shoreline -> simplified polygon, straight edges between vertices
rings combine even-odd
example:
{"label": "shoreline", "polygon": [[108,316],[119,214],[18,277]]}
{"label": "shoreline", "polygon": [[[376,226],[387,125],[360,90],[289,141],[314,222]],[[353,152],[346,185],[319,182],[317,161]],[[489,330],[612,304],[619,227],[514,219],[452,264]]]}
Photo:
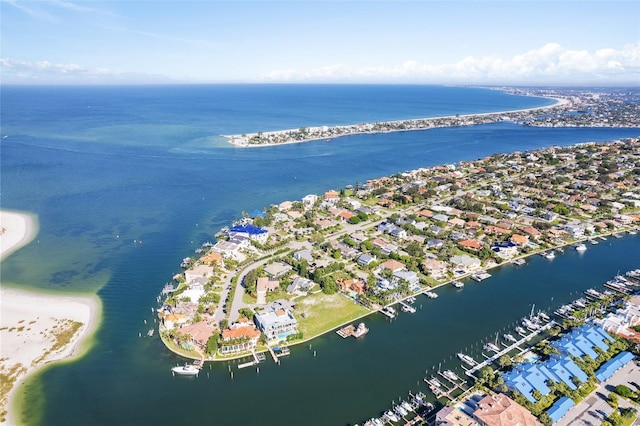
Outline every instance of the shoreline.
{"label": "shoreline", "polygon": [[39,225],[37,215],[31,213],[20,211],[0,209],[0,262],[16,251],[30,243],[35,237],[39,231]]}
{"label": "shoreline", "polygon": [[[556,250],[560,248],[572,247],[577,244],[588,242],[592,237],[586,237],[576,240],[538,250],[522,255],[517,256],[496,265],[476,271],[471,272],[437,284],[431,287],[424,288],[417,292],[409,294],[400,299],[375,309],[369,311],[315,335],[298,340],[287,342],[285,346],[290,347],[307,343],[317,338],[340,329],[352,323],[356,322],[376,313],[389,306],[394,305],[411,297],[423,295],[427,292],[436,290],[442,287],[449,285],[454,281],[466,279],[475,273],[482,271],[490,271],[502,267],[512,265],[516,266],[513,261],[519,259],[526,259],[545,252]],[[166,349],[175,354],[184,358],[194,360],[201,360],[204,362],[220,362],[240,360],[244,358],[251,357],[251,353],[245,353],[223,358],[207,358],[193,357],[175,350],[167,344],[159,333],[161,339]],[[640,231],[640,226],[630,226],[623,229],[601,233],[596,236],[611,237],[615,234],[627,232],[630,230],[636,230]],[[267,353],[269,349],[262,349],[254,351],[257,353]]]}
{"label": "shoreline", "polygon": [[[0,376],[0,424],[14,425],[19,423],[20,405],[18,390],[24,382],[45,367],[60,361],[79,358],[87,352],[90,346],[89,337],[93,335],[99,325],[102,311],[102,304],[97,295],[78,295],[26,290],[14,284],[10,286],[3,282],[0,288]],[[0,210],[0,227],[3,231],[0,235],[1,261],[32,241],[39,231],[37,215],[31,213],[7,210]]]}
{"label": "shoreline", "polygon": [[[373,134],[412,131],[421,131],[444,127],[457,127],[465,125],[476,125],[485,123],[471,123],[467,124],[458,124],[436,125],[425,127],[378,130],[373,130],[359,131],[336,135],[327,135],[317,136],[295,140],[289,140],[281,142],[249,143],[248,138],[260,135],[281,135],[292,132],[299,132],[299,129],[290,129],[265,132],[257,132],[238,135],[219,135],[228,141],[227,142],[235,147],[244,148],[269,147],[273,146],[294,144],[325,140],[329,141],[334,138],[363,134]],[[553,104],[545,106],[503,111],[457,115],[439,116],[377,122],[373,123],[366,123],[331,126],[314,126],[310,128],[319,128],[326,127],[328,132],[329,129],[354,128],[360,125],[385,124],[396,125],[404,123],[421,122],[427,122],[432,123],[439,120],[460,119],[468,119],[478,117],[485,117],[495,115],[499,116],[507,114],[516,114],[567,106],[572,103],[568,100],[563,98],[536,96],[545,99],[552,99],[557,101]]]}

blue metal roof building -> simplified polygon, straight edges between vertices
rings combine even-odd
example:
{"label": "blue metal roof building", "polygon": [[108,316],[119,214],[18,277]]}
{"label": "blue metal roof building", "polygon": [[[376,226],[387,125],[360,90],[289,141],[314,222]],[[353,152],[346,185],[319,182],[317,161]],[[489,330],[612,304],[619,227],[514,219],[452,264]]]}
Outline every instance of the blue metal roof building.
{"label": "blue metal roof building", "polygon": [[596,378],[601,382],[606,380],[610,378],[615,372],[625,365],[633,360],[634,356],[630,352],[624,351],[608,361],[599,368],[595,373]]}
{"label": "blue metal roof building", "polygon": [[576,328],[570,333],[563,336],[558,340],[551,342],[551,346],[555,348],[562,353],[580,357],[587,355],[593,359],[596,359],[598,354],[593,347],[598,347],[604,351],[608,350],[609,346],[606,341],[613,341],[613,338],[604,331],[592,326],[582,326]]}
{"label": "blue metal roof building", "polygon": [[547,411],[547,413],[554,423],[558,422],[575,404],[570,398],[566,397],[562,397],[556,401]]}
{"label": "blue metal roof building", "polygon": [[248,225],[239,225],[231,227],[229,230],[230,233],[245,233],[251,235],[258,235],[263,234],[268,232],[268,231],[259,227],[252,225],[246,224]]}

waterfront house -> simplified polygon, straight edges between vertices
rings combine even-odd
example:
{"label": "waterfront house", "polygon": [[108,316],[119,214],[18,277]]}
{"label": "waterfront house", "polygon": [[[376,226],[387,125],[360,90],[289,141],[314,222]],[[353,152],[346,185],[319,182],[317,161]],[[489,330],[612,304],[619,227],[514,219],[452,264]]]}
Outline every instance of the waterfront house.
{"label": "waterfront house", "polygon": [[427,259],[421,263],[422,271],[434,279],[438,280],[446,278],[448,270],[447,263],[436,259]]}
{"label": "waterfront house", "polygon": [[481,263],[480,259],[467,255],[457,255],[451,257],[449,261],[451,264],[454,270],[459,271],[462,273],[466,273],[476,271],[481,268]]}
{"label": "waterfront house", "polygon": [[398,279],[405,280],[408,284],[410,289],[413,291],[417,290],[419,287],[419,278],[416,272],[412,271],[404,270],[393,272],[393,276]]}
{"label": "waterfront house", "polygon": [[165,315],[162,319],[164,327],[169,330],[173,329],[175,326],[183,324],[187,321],[187,315],[180,313],[170,313]]}
{"label": "waterfront house", "polygon": [[253,225],[245,224],[247,225],[240,225],[234,226],[230,228],[228,233],[231,240],[236,235],[244,236],[252,241],[256,241],[263,244],[268,240],[269,234],[267,230]]}
{"label": "waterfront house", "polygon": [[484,426],[544,426],[527,409],[514,401],[505,394],[500,393],[486,396],[477,403],[477,408],[473,414]]}
{"label": "waterfront house", "polygon": [[277,340],[284,339],[289,335],[297,333],[297,321],[289,310],[279,309],[266,312],[258,313],[254,317],[258,327],[265,335],[268,340]]}
{"label": "waterfront house", "polygon": [[197,278],[204,278],[208,280],[209,277],[213,276],[214,272],[213,267],[203,264],[201,264],[185,271],[185,280],[188,284]]}
{"label": "waterfront house", "polygon": [[227,355],[251,351],[257,346],[257,343],[261,334],[259,330],[255,328],[254,324],[250,323],[246,318],[242,318],[236,323],[232,324],[229,328],[222,331],[221,336],[221,340],[219,350],[222,355]]}
{"label": "waterfront house", "polygon": [[509,239],[509,241],[519,247],[525,247],[529,243],[529,239],[528,236],[526,236],[519,234],[513,234]]}
{"label": "waterfront house", "polygon": [[206,348],[207,342],[210,337],[213,333],[215,331],[216,327],[209,323],[205,321],[201,321],[196,323],[180,327],[179,333],[187,336],[190,342],[202,348]]}

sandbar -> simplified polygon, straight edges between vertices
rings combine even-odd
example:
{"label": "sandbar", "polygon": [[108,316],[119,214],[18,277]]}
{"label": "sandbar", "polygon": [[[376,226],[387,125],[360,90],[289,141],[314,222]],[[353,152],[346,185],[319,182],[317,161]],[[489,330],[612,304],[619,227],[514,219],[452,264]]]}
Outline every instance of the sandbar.
{"label": "sandbar", "polygon": [[0,210],[0,261],[4,259],[17,250],[26,245],[33,240],[38,231],[38,222],[36,216],[28,213],[16,211]]}
{"label": "sandbar", "polygon": [[[15,413],[17,412],[16,390],[26,377],[46,365],[56,361],[80,355],[87,351],[88,345],[83,345],[87,336],[91,335],[97,327],[102,312],[100,299],[96,295],[78,296],[40,293],[7,287],[6,283],[2,282],[0,288],[0,423],[14,425],[18,423]],[[0,210],[2,232],[0,239],[2,260],[35,238],[38,229],[36,216],[27,213]]]}

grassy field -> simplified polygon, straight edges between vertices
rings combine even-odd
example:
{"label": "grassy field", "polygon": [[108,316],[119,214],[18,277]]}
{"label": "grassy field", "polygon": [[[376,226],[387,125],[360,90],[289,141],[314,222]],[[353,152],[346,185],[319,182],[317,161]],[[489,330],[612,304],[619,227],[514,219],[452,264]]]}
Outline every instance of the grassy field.
{"label": "grassy field", "polygon": [[314,336],[321,334],[347,322],[355,319],[369,312],[367,309],[357,304],[343,295],[338,294],[328,295],[321,293],[316,293],[297,300],[294,313],[299,325],[299,331],[304,334],[304,339],[308,339]]}

